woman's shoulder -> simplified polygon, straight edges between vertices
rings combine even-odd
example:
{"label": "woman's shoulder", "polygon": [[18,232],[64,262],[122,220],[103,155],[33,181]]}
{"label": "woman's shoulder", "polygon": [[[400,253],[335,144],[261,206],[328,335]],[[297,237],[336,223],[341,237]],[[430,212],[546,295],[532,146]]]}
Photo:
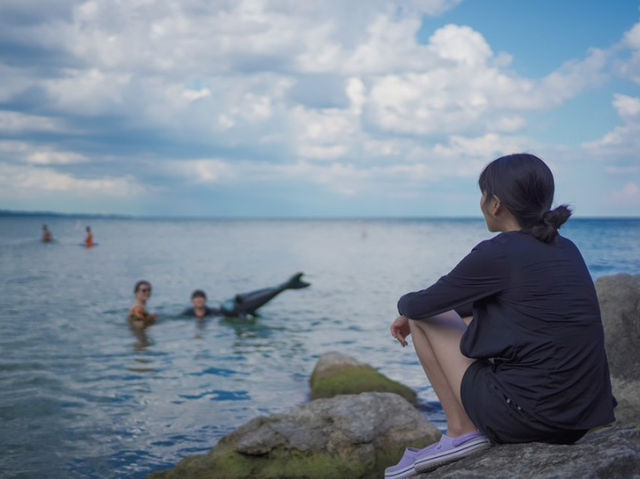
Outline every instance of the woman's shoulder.
{"label": "woman's shoulder", "polygon": [[480,242],[474,247],[474,250],[486,251],[491,250],[503,250],[506,246],[519,243],[523,241],[522,234],[519,232],[503,232]]}
{"label": "woman's shoulder", "polygon": [[511,260],[516,257],[526,254],[536,247],[535,242],[540,242],[529,234],[519,231],[501,232],[500,233],[479,243],[473,248],[472,252],[480,253],[489,258],[495,260],[501,259],[506,260]]}
{"label": "woman's shoulder", "polygon": [[481,243],[482,247],[501,251],[506,256],[517,257],[524,259],[534,257],[556,257],[557,255],[576,254],[580,254],[578,247],[569,239],[558,234],[556,238],[549,243],[542,241],[529,233],[520,231],[514,231],[510,232],[503,232]]}

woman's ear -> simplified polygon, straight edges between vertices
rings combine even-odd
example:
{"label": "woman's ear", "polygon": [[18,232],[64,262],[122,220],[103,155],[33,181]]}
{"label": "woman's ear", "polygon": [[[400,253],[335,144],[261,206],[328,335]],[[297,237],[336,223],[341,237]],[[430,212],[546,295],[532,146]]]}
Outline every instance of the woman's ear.
{"label": "woman's ear", "polygon": [[490,211],[493,216],[496,216],[502,211],[503,207],[500,199],[495,195],[493,195],[491,201],[490,207]]}

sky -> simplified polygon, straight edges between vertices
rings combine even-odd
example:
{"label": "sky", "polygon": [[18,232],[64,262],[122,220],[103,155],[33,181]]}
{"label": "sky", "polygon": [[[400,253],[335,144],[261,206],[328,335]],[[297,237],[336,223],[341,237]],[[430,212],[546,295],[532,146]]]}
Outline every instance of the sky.
{"label": "sky", "polygon": [[477,179],[484,166],[499,156],[523,151],[538,155],[552,168],[556,182],[555,204],[569,203],[577,216],[640,216],[640,2],[633,0],[349,0],[0,0],[0,209],[151,216],[230,217],[436,217],[480,216]]}

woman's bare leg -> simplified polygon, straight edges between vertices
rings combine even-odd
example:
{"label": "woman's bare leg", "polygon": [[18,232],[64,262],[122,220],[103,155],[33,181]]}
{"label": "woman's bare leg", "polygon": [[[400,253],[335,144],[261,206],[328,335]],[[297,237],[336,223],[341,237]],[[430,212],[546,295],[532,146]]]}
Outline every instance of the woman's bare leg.
{"label": "woman's bare leg", "polygon": [[[456,437],[473,431],[477,429],[464,410],[460,396],[460,389],[462,378],[467,368],[474,360],[466,357],[460,353],[459,346],[463,331],[459,328],[433,324],[426,321],[418,321],[410,320],[410,327],[416,352],[425,372],[443,407],[447,420],[447,432],[449,436]],[[437,316],[440,324],[449,321],[460,324],[461,319],[454,310]]]}

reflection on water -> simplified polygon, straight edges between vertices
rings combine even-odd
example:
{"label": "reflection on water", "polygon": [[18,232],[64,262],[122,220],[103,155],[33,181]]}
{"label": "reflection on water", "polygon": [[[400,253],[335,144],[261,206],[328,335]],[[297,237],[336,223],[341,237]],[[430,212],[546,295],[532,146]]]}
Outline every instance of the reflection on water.
{"label": "reflection on water", "polygon": [[[373,221],[169,221],[92,219],[91,225],[101,245],[89,251],[78,246],[76,220],[47,218],[57,242],[45,245],[37,240],[42,222],[39,218],[0,218],[0,434],[0,469],[6,477],[143,477],[154,470],[172,467],[186,455],[206,452],[222,437],[254,417],[287,409],[308,401],[308,378],[318,356],[333,349],[352,355],[418,391],[421,410],[442,427],[442,411],[411,349],[401,349],[387,332],[400,294],[424,287],[449,270],[474,244],[488,236],[482,221],[413,220]],[[594,277],[615,272],[640,273],[640,221],[584,221],[570,221],[565,233],[579,245]],[[284,292],[261,310],[262,316],[251,320],[212,318],[197,320],[179,316],[195,288],[205,289],[213,302],[241,292],[278,284],[297,271],[304,271],[311,288]],[[155,288],[147,309],[160,315],[158,323],[144,331],[131,331],[126,320],[134,283],[141,278],[151,280]]]}

